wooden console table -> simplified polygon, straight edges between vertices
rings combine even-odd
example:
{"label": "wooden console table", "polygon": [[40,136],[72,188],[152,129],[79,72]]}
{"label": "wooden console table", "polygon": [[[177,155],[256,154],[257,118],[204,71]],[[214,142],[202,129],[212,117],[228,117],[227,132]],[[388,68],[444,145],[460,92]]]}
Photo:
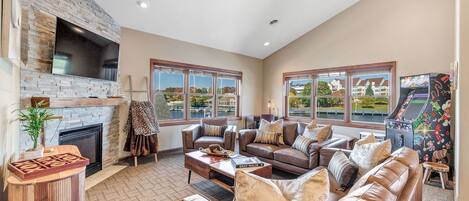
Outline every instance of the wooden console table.
{"label": "wooden console table", "polygon": [[[23,180],[14,175],[10,175],[7,180],[8,182],[8,199],[11,201],[30,201],[37,200],[60,201],[85,201],[85,171],[86,167],[80,167],[82,168],[77,168],[30,180]],[[82,156],[81,155],[77,147],[73,145],[60,145],[62,146],[47,147],[46,150],[52,150],[43,154],[46,156],[64,153],[71,153]]]}

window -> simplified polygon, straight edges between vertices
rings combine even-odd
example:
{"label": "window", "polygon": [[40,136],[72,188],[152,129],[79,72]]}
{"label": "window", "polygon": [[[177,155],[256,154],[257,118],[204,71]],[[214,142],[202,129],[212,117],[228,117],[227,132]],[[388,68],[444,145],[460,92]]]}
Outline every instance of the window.
{"label": "window", "polygon": [[381,128],[385,118],[389,114],[395,94],[393,94],[392,86],[394,86],[395,62],[382,63],[362,65],[294,72],[284,73],[284,77],[286,88],[285,96],[286,106],[286,119],[318,118],[320,122],[333,123],[337,125],[346,125],[360,127]]}
{"label": "window", "polygon": [[217,116],[220,117],[225,117],[236,116],[238,105],[237,79],[226,77],[219,77],[217,80]]}
{"label": "window", "polygon": [[389,114],[389,102],[391,98],[390,88],[389,81],[389,72],[382,72],[380,73],[363,73],[357,74],[352,76],[352,121],[367,122],[377,122],[379,123],[384,122],[385,117]]}
{"label": "window", "polygon": [[153,70],[153,83],[152,87],[154,96],[154,103],[157,116],[159,120],[171,120],[184,119],[184,73],[180,70],[176,70],[168,68],[158,68]]}
{"label": "window", "polygon": [[289,80],[288,85],[288,112],[289,112],[288,116],[295,117],[311,117],[311,99],[312,79],[308,78],[298,78],[296,79]]}
{"label": "window", "polygon": [[151,60],[152,82],[152,90],[157,118],[162,121],[162,125],[167,125],[191,123],[201,118],[224,117],[232,117],[236,118],[240,116],[239,111],[239,88],[242,76],[241,72],[201,66],[158,60]]}
{"label": "window", "polygon": [[213,76],[210,74],[205,74],[202,72],[190,72],[189,77],[190,95],[189,93],[190,103],[190,119],[199,118],[208,118],[212,117],[213,107]]}
{"label": "window", "polygon": [[317,92],[316,102],[317,106],[317,118],[329,119],[344,120],[345,104],[345,79],[345,72],[332,72],[334,73],[319,74],[318,78]]}

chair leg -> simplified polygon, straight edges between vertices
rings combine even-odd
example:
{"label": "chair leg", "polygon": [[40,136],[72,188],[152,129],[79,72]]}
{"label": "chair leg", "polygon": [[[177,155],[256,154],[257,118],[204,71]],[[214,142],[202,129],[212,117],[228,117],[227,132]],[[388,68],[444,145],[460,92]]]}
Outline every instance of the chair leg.
{"label": "chair leg", "polygon": [[439,172],[441,183],[443,189],[446,189],[446,180],[443,178],[445,177],[443,172]]}
{"label": "chair leg", "polygon": [[154,154],[155,162],[157,163],[158,162],[158,158],[157,153]]}
{"label": "chair leg", "polygon": [[138,163],[137,158],[135,155],[134,160],[134,167],[137,167],[138,164],[136,163]]}
{"label": "chair leg", "polygon": [[426,184],[428,181],[431,174],[431,170],[428,168],[426,168],[424,173],[423,180],[423,184]]}

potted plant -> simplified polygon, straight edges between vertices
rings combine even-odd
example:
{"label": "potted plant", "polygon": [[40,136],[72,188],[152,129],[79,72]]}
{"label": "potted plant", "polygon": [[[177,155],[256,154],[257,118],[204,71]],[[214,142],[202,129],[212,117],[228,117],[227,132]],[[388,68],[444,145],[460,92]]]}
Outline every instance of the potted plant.
{"label": "potted plant", "polygon": [[38,158],[43,156],[44,147],[38,144],[39,139],[42,133],[44,122],[54,115],[48,109],[43,107],[47,104],[42,101],[35,104],[35,107],[30,106],[26,107],[24,111],[19,111],[19,120],[22,121],[22,125],[23,131],[25,131],[33,142],[33,148],[29,149],[22,153],[22,157],[24,160]]}

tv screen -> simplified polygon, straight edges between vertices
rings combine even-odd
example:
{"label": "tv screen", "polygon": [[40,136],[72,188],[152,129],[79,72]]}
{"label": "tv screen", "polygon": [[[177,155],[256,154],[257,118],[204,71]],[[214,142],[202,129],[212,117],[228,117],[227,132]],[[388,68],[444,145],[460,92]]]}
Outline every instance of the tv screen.
{"label": "tv screen", "polygon": [[55,50],[53,58],[52,73],[57,74],[81,76],[86,77],[115,81],[117,80],[117,74],[119,51],[119,44],[89,31],[75,25],[62,19],[58,18],[57,21],[56,35]]}

